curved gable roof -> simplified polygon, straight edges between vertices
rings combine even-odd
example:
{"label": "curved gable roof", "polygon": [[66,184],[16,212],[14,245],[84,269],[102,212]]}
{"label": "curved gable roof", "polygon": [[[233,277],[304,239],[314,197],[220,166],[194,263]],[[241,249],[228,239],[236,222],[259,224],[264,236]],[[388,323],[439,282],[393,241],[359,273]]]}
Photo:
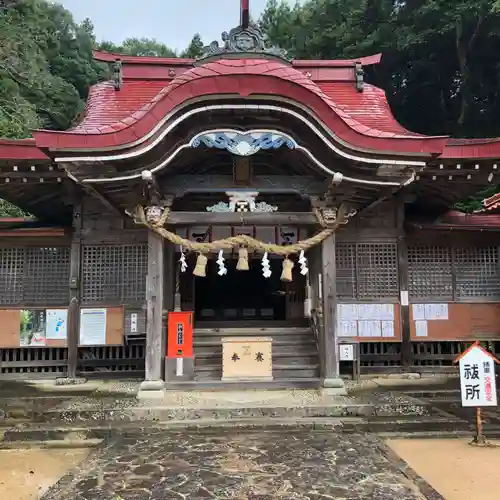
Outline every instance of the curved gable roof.
{"label": "curved gable roof", "polygon": [[441,154],[446,138],[429,137],[409,132],[397,123],[392,114],[382,91],[371,86],[366,86],[368,92],[357,92],[353,82],[346,84],[318,85],[305,74],[290,66],[279,62],[260,59],[221,59],[187,70],[169,82],[160,80],[144,81],[126,81],[120,91],[115,91],[110,83],[99,84],[91,90],[85,116],[81,123],[73,129],[65,132],[38,131],[33,134],[41,147],[60,149],[76,149],[111,148],[124,145],[142,138],[149,132],[170,112],[189,99],[201,96],[228,94],[238,94],[244,97],[254,94],[264,94],[279,95],[309,107],[330,130],[347,144],[357,148],[417,154]]}

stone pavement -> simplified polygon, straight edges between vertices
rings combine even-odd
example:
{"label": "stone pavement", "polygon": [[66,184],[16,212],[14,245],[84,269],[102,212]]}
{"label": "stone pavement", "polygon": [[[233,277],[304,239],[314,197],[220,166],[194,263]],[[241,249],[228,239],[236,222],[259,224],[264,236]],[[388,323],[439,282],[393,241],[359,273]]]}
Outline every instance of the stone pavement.
{"label": "stone pavement", "polygon": [[213,429],[181,432],[156,431],[145,436],[135,435],[117,437],[91,455],[74,474],[67,475],[44,496],[43,500],[156,500],[184,499],[295,500],[351,499],[392,500],[437,500],[443,498],[393,456],[377,437],[370,435],[349,435],[309,430],[290,429],[285,431],[256,430]]}

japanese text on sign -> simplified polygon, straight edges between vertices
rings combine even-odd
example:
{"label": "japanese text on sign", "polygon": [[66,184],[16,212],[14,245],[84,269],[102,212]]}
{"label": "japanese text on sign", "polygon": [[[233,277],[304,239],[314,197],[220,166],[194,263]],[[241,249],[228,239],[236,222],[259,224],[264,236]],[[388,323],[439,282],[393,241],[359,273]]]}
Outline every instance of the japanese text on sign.
{"label": "japanese text on sign", "polygon": [[475,345],[465,352],[459,360],[461,393],[463,406],[471,407],[496,406],[497,402],[495,372],[495,358],[479,346]]}

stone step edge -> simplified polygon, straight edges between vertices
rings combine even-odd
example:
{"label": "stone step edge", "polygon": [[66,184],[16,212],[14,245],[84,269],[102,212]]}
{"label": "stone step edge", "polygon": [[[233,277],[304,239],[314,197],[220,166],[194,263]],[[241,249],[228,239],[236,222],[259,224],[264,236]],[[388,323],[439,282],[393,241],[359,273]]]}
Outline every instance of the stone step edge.
{"label": "stone step edge", "polygon": [[12,441],[0,441],[0,450],[29,449],[68,449],[91,448],[95,448],[101,445],[104,439],[90,438],[88,439],[66,440],[46,440],[42,441],[38,440]]}
{"label": "stone step edge", "polygon": [[[372,404],[312,405],[304,406],[281,406],[225,407],[208,408],[192,407],[169,407],[163,406],[157,407],[99,408],[51,409],[46,411],[36,412],[27,416],[31,422],[51,422],[76,420],[111,421],[171,421],[186,416],[185,420],[190,420],[190,413],[198,414],[200,420],[210,415],[216,416],[219,421],[232,420],[239,418],[283,418],[284,414],[290,413],[296,418],[313,418],[345,417],[350,416],[383,418],[410,417],[418,418],[422,415],[414,410],[402,415],[402,410],[406,408],[413,409],[415,405],[411,403],[405,404],[399,403],[394,406],[394,411],[386,404],[379,408]],[[4,424],[16,422],[16,419],[10,419],[7,414]],[[28,422],[19,420],[18,424],[25,424]]]}
{"label": "stone step edge", "polygon": [[[242,418],[229,421],[221,421],[217,419],[187,420],[176,420],[169,422],[157,422],[153,425],[146,425],[118,424],[87,427],[61,428],[30,428],[7,431],[21,437],[21,439],[0,441],[0,449],[7,446],[18,447],[24,443],[34,443],[35,446],[49,444],[65,448],[78,447],[98,446],[107,437],[81,437],[77,439],[56,439],[41,440],[39,434],[45,432],[49,433],[84,434],[100,433],[111,434],[116,432],[134,434],[139,433],[144,436],[157,432],[181,429],[256,428],[274,428],[305,427],[315,429],[327,429],[341,431],[346,426],[346,432],[350,433],[363,432],[370,432],[368,428],[371,424],[364,419],[353,417],[333,418],[297,418],[289,417],[280,419],[264,418]],[[434,437],[473,436],[472,425],[470,429],[451,430],[443,429],[422,431],[414,430],[401,430],[395,429],[394,431],[374,430],[373,433],[384,438],[393,438],[397,436],[410,437],[418,437],[423,436]],[[413,422],[405,422],[406,427],[417,426],[428,424],[452,424],[453,422],[434,421],[430,419],[426,421],[417,420]],[[500,435],[500,425],[486,427],[485,432],[486,436]],[[37,439],[30,439],[30,435],[35,435]],[[396,421],[392,425],[399,425]]]}
{"label": "stone step edge", "polygon": [[[324,409],[331,410],[375,410],[378,408],[389,409],[394,408],[398,409],[418,406],[431,408],[431,406],[424,402],[415,403],[414,401],[402,402],[363,403],[359,402],[334,402],[322,404],[306,404],[294,405],[272,404],[272,402],[267,404],[257,404],[250,402],[244,406],[239,405],[235,406],[229,404],[222,406],[190,406],[186,405],[178,406],[158,405],[161,400],[151,399],[149,403],[157,403],[149,405],[145,404],[137,406],[130,406],[121,408],[113,407],[91,407],[69,408],[54,408],[32,412],[36,415],[63,413],[65,414],[77,412],[139,412],[172,411],[201,411],[206,412],[229,411],[242,410],[240,411],[268,410],[311,410],[311,411]],[[387,410],[382,413],[387,415]]]}
{"label": "stone step edge", "polygon": [[211,423],[227,424],[234,423],[267,421],[276,423],[285,422],[300,422],[304,423],[311,422],[331,424],[335,423],[345,425],[371,425],[412,424],[419,425],[431,423],[465,424],[469,422],[441,417],[420,417],[410,416],[406,419],[396,417],[391,420],[377,420],[377,417],[342,416],[338,417],[321,417],[307,416],[303,417],[292,416],[288,417],[236,417],[230,420],[221,420],[216,418],[184,419],[165,421],[109,421],[105,423],[91,422],[87,425],[80,423],[76,423],[34,422],[25,423],[20,426],[14,423],[10,426],[6,424],[0,425],[0,434],[10,434],[44,432],[61,432],[75,434],[80,434],[94,431],[121,430],[158,430],[167,429],[174,425],[184,423],[185,425]]}

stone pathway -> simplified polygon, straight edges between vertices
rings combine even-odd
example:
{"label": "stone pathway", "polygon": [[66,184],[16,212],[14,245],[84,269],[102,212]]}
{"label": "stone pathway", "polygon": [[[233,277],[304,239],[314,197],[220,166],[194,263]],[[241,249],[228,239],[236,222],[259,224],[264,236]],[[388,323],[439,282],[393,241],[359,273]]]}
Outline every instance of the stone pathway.
{"label": "stone pathway", "polygon": [[188,433],[158,431],[147,436],[121,436],[95,452],[80,468],[78,472],[66,476],[44,496],[43,500],[165,500],[173,499],[304,500],[340,499],[403,500],[437,500],[442,498],[394,458],[376,437],[368,435],[344,435],[327,432],[288,429],[284,431],[244,431],[215,429]]}

